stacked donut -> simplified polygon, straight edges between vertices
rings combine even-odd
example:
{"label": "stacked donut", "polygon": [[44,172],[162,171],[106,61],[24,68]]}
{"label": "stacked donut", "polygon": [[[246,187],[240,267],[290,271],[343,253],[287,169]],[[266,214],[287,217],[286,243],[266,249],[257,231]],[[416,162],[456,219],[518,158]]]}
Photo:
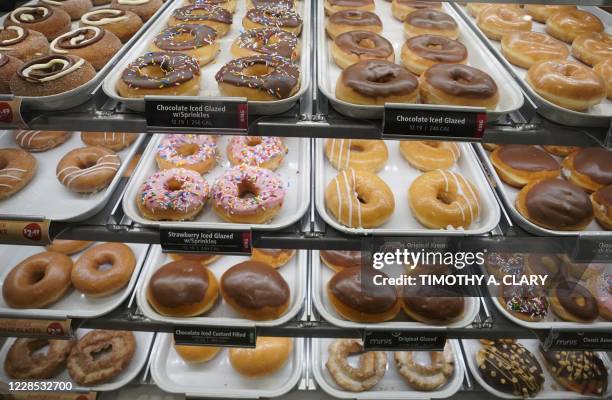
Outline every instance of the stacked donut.
{"label": "stacked donut", "polygon": [[[375,0],[325,0],[325,10],[327,15],[326,31],[332,42],[330,46],[331,55],[337,65],[343,69],[337,81],[335,92],[336,98],[353,104],[380,105],[387,103],[417,103],[482,107],[491,110],[495,109],[499,100],[497,84],[487,73],[468,65],[469,58],[467,49],[458,39],[460,35],[458,25],[452,16],[446,13],[441,2],[394,0],[391,5],[393,16],[403,23],[406,40],[401,50],[401,64],[396,62],[394,44],[381,35],[383,23],[375,12]],[[378,7],[389,7],[381,2]],[[386,24],[397,24],[392,21],[385,21]]]}

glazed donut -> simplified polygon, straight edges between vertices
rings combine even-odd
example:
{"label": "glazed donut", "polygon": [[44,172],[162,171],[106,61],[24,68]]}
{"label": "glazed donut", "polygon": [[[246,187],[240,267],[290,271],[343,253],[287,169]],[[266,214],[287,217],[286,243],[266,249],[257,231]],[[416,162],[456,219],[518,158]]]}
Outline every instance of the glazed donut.
{"label": "glazed donut", "polygon": [[156,220],[190,220],[196,217],[203,208],[209,193],[209,186],[205,179],[197,172],[182,168],[174,168],[156,172],[147,179],[140,189],[136,202],[141,214],[147,219]]}
{"label": "glazed donut", "polygon": [[80,27],[90,26],[97,27],[101,27],[115,34],[120,40],[123,43],[127,42],[143,25],[142,19],[136,14],[130,11],[111,9],[99,9],[87,13],[82,16],[80,22]]}
{"label": "glazed donut", "polygon": [[387,103],[417,103],[419,80],[404,67],[384,60],[365,60],[352,65],[343,70],[338,79],[335,91],[336,97],[340,100],[355,104],[380,105]]}
{"label": "glazed donut", "polygon": [[4,280],[2,288],[2,294],[5,302],[12,308],[27,309],[43,308],[59,300],[67,291],[71,287],[70,274],[73,267],[73,262],[69,257],[63,254],[51,252],[44,252],[30,256],[11,269]]}
{"label": "glazed donut", "polygon": [[590,198],[592,203],[595,217],[598,223],[606,230],[612,230],[612,184],[601,188],[592,193]]}
{"label": "glazed donut", "polygon": [[231,97],[245,97],[251,101],[273,101],[290,97],[299,91],[301,78],[299,67],[288,59],[279,56],[261,55],[256,55],[233,60],[224,65],[215,75],[221,95]]}
{"label": "glazed donut", "polygon": [[593,69],[596,74],[603,78],[606,85],[607,98],[612,101],[612,56],[599,63],[595,65]]}
{"label": "glazed donut", "polygon": [[426,227],[432,229],[467,228],[479,219],[480,213],[480,202],[478,190],[475,186],[460,174],[446,170],[436,170],[424,173],[414,180],[408,190],[409,205],[415,218]]}
{"label": "glazed donut", "polygon": [[218,6],[224,9],[233,14],[236,10],[236,0],[184,0],[184,5],[202,5],[202,4]]}
{"label": "glazed donut", "polygon": [[69,53],[87,60],[96,70],[100,70],[122,47],[121,41],[111,32],[99,27],[81,27],[59,36],[50,43],[50,48],[51,54],[57,54],[64,55]]}
{"label": "glazed donut", "polygon": [[598,306],[599,315],[607,321],[612,321],[612,275],[605,271],[603,274],[591,277],[587,282],[587,286],[592,294],[595,296]]}
{"label": "glazed donut", "polygon": [[189,364],[199,364],[207,362],[211,360],[221,351],[221,347],[204,346],[192,345],[178,345],[174,344],[174,349],[179,356],[186,362]]}
{"label": "glazed donut", "polygon": [[218,297],[218,283],[213,273],[207,268],[203,267],[199,262],[190,260],[179,260],[165,264],[155,271],[148,282],[146,296],[150,305],[161,315],[175,317],[192,317],[206,313],[214,306]]}
{"label": "glazed donut", "polygon": [[467,7],[466,7],[468,11],[472,17],[477,18],[481,11],[490,6],[495,5],[496,7],[513,8],[520,9],[521,5],[517,4],[497,3],[467,3]]}
{"label": "glazed donut", "polygon": [[171,26],[182,24],[201,24],[210,27],[216,31],[218,38],[225,36],[228,32],[232,24],[233,18],[232,14],[225,9],[214,5],[206,4],[197,4],[197,5],[181,7],[174,10],[167,24]]}
{"label": "glazed donut", "polygon": [[[343,389],[352,392],[363,392],[372,388],[378,384],[385,374],[387,367],[387,357],[386,352],[378,351],[365,351],[362,341],[357,339],[336,339],[329,345],[329,356],[325,366],[336,383]],[[349,364],[348,357],[357,353],[360,356],[357,369]]]}
{"label": "glazed donut", "polygon": [[324,0],[324,8],[326,15],[330,15],[336,12],[346,10],[360,10],[374,12],[375,8],[374,0]]}
{"label": "glazed donut", "polygon": [[545,145],[541,147],[543,147],[545,151],[546,151],[551,154],[561,157],[565,157],[567,156],[573,152],[579,149],[579,147],[573,146],[563,146],[549,145]]}
{"label": "glazed donut", "polygon": [[94,242],[88,241],[70,240],[54,239],[50,244],[46,246],[47,251],[61,253],[67,255],[72,255],[80,252],[90,246]]}
{"label": "glazed donut", "polygon": [[459,159],[461,154],[459,146],[453,142],[431,141],[400,141],[400,154],[407,160],[410,165],[424,172],[440,169],[450,169]]}
{"label": "glazed donut", "polygon": [[406,16],[404,20],[404,32],[407,38],[411,38],[415,36],[425,35],[427,34],[447,37],[451,39],[457,39],[459,35],[459,30],[456,21],[449,15],[444,12],[433,9],[422,9],[420,10],[414,11]]}
{"label": "glazed donut", "polygon": [[211,264],[222,256],[218,255],[210,254],[186,253],[169,253],[170,258],[175,261],[178,260],[186,260],[195,261],[199,262],[202,266],[206,266]]}
{"label": "glazed donut", "polygon": [[605,32],[587,32],[576,36],[572,43],[571,50],[573,56],[586,64],[593,66],[603,61],[612,59],[612,35]]}
{"label": "glazed donut", "polygon": [[478,14],[477,21],[477,25],[488,38],[497,41],[501,40],[504,34],[515,31],[531,31],[532,27],[532,22],[530,17],[520,8],[508,7],[499,7],[487,7]]}
{"label": "glazed donut", "polygon": [[268,27],[275,27],[292,33],[299,37],[302,29],[302,19],[294,10],[281,7],[271,6],[270,7],[260,8],[252,8],[248,10],[242,21],[242,25],[246,30],[263,28]]}
{"label": "glazed donut", "polygon": [[80,19],[82,15],[91,10],[93,7],[91,0],[39,0],[39,4],[48,6],[56,10],[62,10],[68,14],[72,20],[76,20]]}
{"label": "glazed donut", "polygon": [[547,297],[545,288],[541,286],[527,285],[503,285],[499,290],[498,301],[507,312],[519,319],[529,322],[537,322],[543,320],[548,314],[549,302]]}
{"label": "glazed donut", "polygon": [[438,63],[455,64],[466,64],[468,53],[464,45],[457,41],[443,36],[431,35],[420,35],[409,38],[402,47],[401,54],[402,63],[411,72],[417,75],[421,75],[430,67]]}
{"label": "glazed donut", "polygon": [[[134,355],[136,348],[134,333],[125,331],[95,330],[89,332],[78,340],[77,344],[71,349],[67,362],[67,368],[71,377],[77,384],[91,386],[110,381],[118,375],[128,366]],[[99,356],[100,352],[104,356]]]}
{"label": "glazed donut", "polygon": [[528,220],[537,225],[548,229],[568,231],[583,230],[589,225],[593,218],[593,208],[589,197],[579,186],[561,179],[551,178],[532,181],[523,187],[516,199],[515,205],[518,212]]}
{"label": "glazed donut", "polygon": [[171,26],[158,33],[150,47],[152,52],[179,52],[192,57],[198,61],[200,66],[203,66],[214,60],[220,49],[220,45],[216,42],[217,34],[213,28],[200,24],[178,24],[180,25]]}
{"label": "glazed donut", "polygon": [[425,71],[420,78],[420,93],[421,101],[426,104],[457,105],[480,107],[484,107],[488,109],[495,109],[499,100],[499,93],[497,85],[490,75],[485,72],[470,66],[459,64],[436,64]]}
{"label": "glazed donut", "polygon": [[110,150],[100,147],[91,146],[87,147],[74,149],[64,155],[58,164],[56,170],[56,176],[59,181],[70,190],[80,193],[93,193],[101,190],[107,187],[114,178],[121,164],[120,157]]}
{"label": "glazed donut", "polygon": [[195,171],[201,174],[207,173],[216,166],[217,148],[216,142],[211,135],[187,134],[168,134],[163,137],[157,147],[157,152],[155,157],[159,170],[165,170],[175,168],[183,168]]}
{"label": "glazed donut", "polygon": [[564,280],[561,280],[552,286],[550,296],[551,308],[557,316],[566,321],[586,323],[590,322],[596,319],[599,315],[597,302],[589,290],[578,283]]}
{"label": "glazed donut", "polygon": [[343,69],[360,61],[373,59],[376,60],[385,60],[392,63],[395,61],[395,53],[392,44],[385,38],[375,33],[362,30],[345,32],[337,36],[332,43],[331,54],[336,64]]}
{"label": "glazed donut", "polygon": [[21,149],[9,148],[0,149],[0,200],[10,197],[19,191],[30,182],[37,170],[37,161],[31,154]]}
{"label": "glazed donut", "polygon": [[138,133],[121,132],[81,132],[81,139],[83,143],[89,146],[96,146],[103,147],[116,152],[120,151],[128,147],[137,139],[139,135]]}
{"label": "glazed donut", "polygon": [[290,32],[274,27],[267,27],[265,28],[247,30],[241,33],[233,42],[231,48],[232,55],[236,58],[247,57],[257,55],[263,55],[280,56],[296,62],[300,56],[300,48],[297,36]]}
{"label": "glazed donut", "polygon": [[503,34],[501,41],[501,51],[505,58],[511,63],[523,68],[528,69],[535,64],[542,61],[555,60],[565,60],[569,55],[569,49],[564,43],[545,34],[531,31],[513,31]]}
{"label": "glazed donut", "polygon": [[395,206],[394,197],[392,191],[384,181],[373,173],[349,168],[340,172],[335,178],[330,181],[325,190],[325,203],[327,208],[333,216],[340,224],[353,228],[374,228],[382,225],[392,216]]}
{"label": "glazed donut", "polygon": [[546,23],[547,19],[553,14],[559,11],[575,10],[577,7],[574,5],[552,5],[530,4],[525,4],[523,7],[527,13],[536,21],[542,23]]}
{"label": "glazed donut", "polygon": [[43,152],[54,148],[62,144],[70,138],[70,133],[63,131],[44,131],[22,130],[16,132],[14,138],[17,145],[21,148],[30,152]]}
{"label": "glazed donut", "polygon": [[368,11],[356,10],[343,10],[335,13],[329,16],[325,26],[326,32],[333,40],[337,36],[343,33],[357,30],[362,31],[367,31],[380,34],[382,31],[382,23],[379,17],[374,13]]}
{"label": "glazed donut", "polygon": [[595,32],[604,32],[604,26],[598,17],[588,12],[582,10],[575,9],[571,10],[559,11],[551,15],[546,22],[546,30],[551,36],[568,43],[572,43],[577,36],[584,33]]}
{"label": "glazed donut", "polygon": [[251,320],[258,321],[274,320],[285,314],[291,301],[290,288],[281,274],[273,267],[265,263],[256,261],[246,261],[235,265],[224,272],[220,281],[220,292],[227,304],[240,315]]}
{"label": "glazed donut", "polygon": [[138,15],[142,20],[144,22],[148,21],[163,5],[162,0],[113,0],[110,5],[110,8],[115,9],[132,12]]}
{"label": "glazed donut", "polygon": [[278,268],[287,264],[296,254],[296,250],[292,249],[276,249],[252,248],[251,260],[253,261],[262,262],[271,266],[274,268]]}
{"label": "glazed donut", "polygon": [[4,27],[17,26],[42,33],[48,40],[53,40],[58,36],[69,31],[71,26],[70,16],[63,10],[56,8],[52,8],[47,5],[39,4],[37,5],[25,6],[17,8],[8,14],[4,21]]}
{"label": "glazed donut", "polygon": [[28,61],[31,59],[49,54],[49,43],[45,36],[40,32],[19,26],[9,26],[5,28],[0,26],[0,53],[17,58],[23,61]]}
{"label": "glazed donut", "polygon": [[319,254],[321,261],[327,266],[333,270],[337,272],[343,269],[362,266],[361,259],[361,251],[348,251],[326,250],[321,250]]}
{"label": "glazed donut", "polygon": [[490,160],[499,176],[504,182],[514,187],[521,188],[531,181],[546,178],[554,178],[558,177],[561,171],[561,167],[554,157],[538,147],[529,145],[504,145],[499,147],[490,154]]}
{"label": "glazed donut", "polygon": [[280,370],[284,367],[292,353],[293,347],[293,341],[291,338],[277,337],[267,337],[259,336],[256,341],[256,346],[254,349],[242,348],[233,348],[229,349],[229,360],[232,367],[240,374],[250,378],[260,378],[274,373]]}
{"label": "glazed donut", "polygon": [[[60,374],[65,368],[67,359],[71,349],[74,344],[73,340],[61,340],[31,339],[19,338],[14,341],[7,352],[4,364],[4,370],[9,377],[15,379],[50,379]],[[44,348],[47,348],[46,352],[42,353],[38,351]]]}
{"label": "glazed donut", "polygon": [[447,341],[443,351],[435,351],[429,352],[430,364],[423,365],[415,360],[415,352],[394,352],[394,358],[397,371],[408,385],[413,388],[420,391],[432,391],[444,386],[454,372],[454,359],[452,349]]}
{"label": "glazed donut", "polygon": [[384,140],[346,139],[327,139],[325,145],[325,155],[333,167],[338,170],[351,169],[375,173],[384,168],[388,158],[388,150]]}
{"label": "glazed donut", "polygon": [[589,193],[593,192],[608,185],[612,185],[612,152],[604,148],[598,147],[581,148],[571,154],[563,160],[563,174],[569,180],[582,188]]}
{"label": "glazed donut", "polygon": [[499,147],[500,146],[499,144],[491,143],[482,143],[482,147],[488,151],[493,151]]}
{"label": "glazed donut", "polygon": [[442,3],[435,1],[396,0],[392,0],[391,8],[393,16],[400,21],[403,22],[408,14],[423,9],[429,9],[442,10]]}
{"label": "glazed donut", "polygon": [[285,185],[277,174],[267,169],[242,164],[227,170],[216,180],[211,190],[211,198],[213,202],[213,207],[217,214],[226,221],[239,223],[262,224],[268,222],[276,216],[282,207],[286,193]]}
{"label": "glazed donut", "polygon": [[280,7],[290,9],[295,9],[295,0],[246,0],[247,10],[254,8],[259,8]]}
{"label": "glazed donut", "polygon": [[22,67],[23,63],[20,59],[10,56],[4,54],[0,54],[0,94],[11,94],[10,80],[15,76],[18,70]]}
{"label": "glazed donut", "polygon": [[550,350],[546,351],[540,345],[540,352],[545,361],[544,363],[550,374],[559,385],[582,396],[604,396],[608,388],[608,368],[596,352],[590,351],[556,351]]}
{"label": "glazed donut", "polygon": [[288,151],[280,137],[264,136],[233,136],[230,140],[227,149],[227,156],[232,165],[237,165],[244,164],[268,169],[275,170],[279,167]]}

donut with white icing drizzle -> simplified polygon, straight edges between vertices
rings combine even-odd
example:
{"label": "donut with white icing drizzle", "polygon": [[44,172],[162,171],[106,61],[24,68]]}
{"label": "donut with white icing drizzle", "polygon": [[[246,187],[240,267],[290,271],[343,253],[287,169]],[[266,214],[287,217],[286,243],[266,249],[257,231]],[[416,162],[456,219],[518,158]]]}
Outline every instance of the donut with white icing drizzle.
{"label": "donut with white icing drizzle", "polygon": [[56,176],[62,185],[73,191],[80,193],[91,193],[99,191],[107,187],[115,176],[121,164],[120,158],[113,151],[100,147],[91,147],[74,149],[67,153],[59,162],[56,169]]}
{"label": "donut with white icing drizzle", "polygon": [[33,156],[24,150],[13,148],[0,149],[0,200],[5,199],[15,194],[29,183],[35,174],[37,167],[37,161]]}

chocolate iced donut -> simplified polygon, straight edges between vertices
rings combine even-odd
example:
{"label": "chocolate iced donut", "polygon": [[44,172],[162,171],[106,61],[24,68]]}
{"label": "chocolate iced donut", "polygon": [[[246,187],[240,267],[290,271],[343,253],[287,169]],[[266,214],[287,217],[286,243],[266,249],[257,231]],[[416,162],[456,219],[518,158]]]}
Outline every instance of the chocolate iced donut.
{"label": "chocolate iced donut", "polygon": [[425,8],[412,12],[405,17],[404,22],[404,32],[408,38],[425,34],[431,34],[449,37],[456,40],[459,34],[457,22],[449,15],[441,11],[429,8]]}
{"label": "chocolate iced donut", "polygon": [[560,173],[560,165],[550,154],[538,147],[530,145],[514,145],[510,144],[501,146],[494,150],[490,156],[491,161],[500,178],[506,183],[512,186],[520,188],[533,180],[558,177]]}
{"label": "chocolate iced donut", "polygon": [[47,37],[48,40],[53,40],[58,36],[70,30],[70,16],[65,12],[59,9],[54,9],[46,5],[36,5],[34,6],[25,6],[17,8],[7,15],[4,21],[4,27],[14,26],[18,26],[40,32]]}
{"label": "chocolate iced donut", "polygon": [[181,7],[174,10],[169,20],[168,25],[172,26],[180,24],[200,24],[208,26],[216,30],[219,37],[225,36],[229,30],[233,20],[232,14],[227,10],[217,6],[206,4]]}
{"label": "chocolate iced donut", "polygon": [[386,60],[394,63],[395,55],[392,44],[385,38],[373,32],[359,30],[355,31],[345,32],[337,36],[334,40],[331,51],[336,64],[341,68],[345,68],[360,61],[373,59],[382,60]]}
{"label": "chocolate iced donut", "polygon": [[540,345],[540,352],[545,361],[545,365],[555,381],[565,388],[574,392],[589,396],[602,396],[606,393],[608,386],[608,369],[596,352],[590,351],[562,351],[544,350]]}
{"label": "chocolate iced donut", "polygon": [[204,5],[202,4],[218,6],[225,9],[231,13],[235,13],[236,9],[236,0],[185,0],[185,5]]}
{"label": "chocolate iced donut", "polygon": [[127,42],[143,25],[142,19],[136,14],[130,11],[114,9],[98,9],[85,14],[81,18],[80,25],[81,27],[90,26],[103,28],[115,34],[121,41],[123,43]]}
{"label": "chocolate iced donut", "polygon": [[327,19],[326,28],[327,34],[333,39],[341,33],[358,30],[363,30],[378,33],[382,32],[382,23],[379,17],[372,12],[359,10],[343,10],[333,14]]}
{"label": "chocolate iced donut", "polygon": [[294,0],[247,0],[247,9],[255,8],[270,7],[278,7],[290,9],[295,9],[295,4]]}
{"label": "chocolate iced donut", "polygon": [[592,202],[596,220],[604,229],[608,230],[612,230],[612,185],[608,185],[603,187],[592,193],[590,197]]}
{"label": "chocolate iced donut", "polygon": [[567,321],[580,322],[591,322],[599,316],[598,306],[596,299],[588,289],[578,283],[565,280],[559,280],[552,288],[550,295],[551,306],[554,312],[561,318]]}
{"label": "chocolate iced donut", "polygon": [[242,22],[244,28],[248,30],[269,27],[275,27],[292,33],[299,37],[302,27],[302,19],[294,10],[281,7],[269,6],[270,7],[256,8],[252,8],[248,10]]}
{"label": "chocolate iced donut", "polygon": [[327,250],[325,251],[320,251],[320,257],[324,264],[336,271],[338,271],[346,268],[359,267],[361,266],[361,251],[347,251]]}
{"label": "chocolate iced donut", "polygon": [[403,22],[408,14],[423,9],[431,9],[440,10],[442,7],[442,3],[434,1],[425,1],[403,0],[393,0],[391,5],[392,9],[392,13],[395,18]]}
{"label": "chocolate iced donut", "polygon": [[200,24],[182,24],[171,26],[158,33],[151,45],[151,51],[179,52],[190,56],[198,60],[200,66],[206,65],[213,60],[219,51],[219,44],[216,43],[217,33],[214,29],[208,26]]}
{"label": "chocolate iced donut", "polygon": [[374,12],[375,8],[374,0],[325,0],[324,5],[325,12],[328,16],[336,12],[344,10],[361,10]]}
{"label": "chocolate iced donut", "polygon": [[468,54],[466,47],[461,43],[455,40],[442,36],[426,34],[412,37],[407,40],[402,48],[401,55],[402,61],[408,70],[418,75],[420,75],[430,67],[438,63],[453,64],[465,64]]}
{"label": "chocolate iced donut", "polygon": [[9,26],[5,28],[0,27],[0,54],[4,54],[25,61],[48,54],[49,50],[49,44],[47,39],[42,33],[19,26]]}
{"label": "chocolate iced donut", "polygon": [[51,42],[50,49],[52,54],[70,54],[81,57],[89,62],[96,70],[100,70],[122,47],[121,41],[111,32],[99,27],[82,27],[69,32],[58,37]]}
{"label": "chocolate iced donut", "polygon": [[234,41],[231,48],[232,54],[237,58],[246,57],[260,54],[284,57],[296,61],[299,57],[299,49],[297,36],[279,28],[268,28],[252,29],[242,32]]}
{"label": "chocolate iced donut", "polygon": [[591,192],[608,185],[612,184],[612,151],[599,147],[588,147],[586,148],[581,148],[567,157],[563,163],[563,173],[569,180],[581,187],[586,191]]}

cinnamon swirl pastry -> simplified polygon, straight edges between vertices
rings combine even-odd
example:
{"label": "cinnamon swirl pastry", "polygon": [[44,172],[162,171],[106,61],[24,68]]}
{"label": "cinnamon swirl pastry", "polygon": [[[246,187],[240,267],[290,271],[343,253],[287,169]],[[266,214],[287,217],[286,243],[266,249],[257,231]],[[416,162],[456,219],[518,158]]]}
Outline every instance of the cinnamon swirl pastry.
{"label": "cinnamon swirl pastry", "polygon": [[63,11],[67,13],[72,20],[77,20],[85,13],[91,10],[93,7],[91,0],[39,0],[39,4],[47,5],[54,9],[58,9]]}
{"label": "cinnamon swirl pastry", "polygon": [[47,39],[42,33],[19,26],[9,26],[5,28],[0,27],[0,53],[20,59],[25,61],[45,55],[49,54],[49,44]]}
{"label": "cinnamon swirl pastry", "polygon": [[98,9],[85,14],[81,17],[80,24],[81,27],[90,26],[103,28],[115,34],[121,41],[123,43],[127,42],[143,25],[142,19],[136,14],[130,11],[111,9]]}
{"label": "cinnamon swirl pastry", "polygon": [[51,53],[61,55],[71,54],[82,58],[88,61],[96,70],[100,70],[120,49],[122,45],[121,41],[111,32],[99,27],[82,27],[69,32],[58,37],[51,42],[50,47]]}
{"label": "cinnamon swirl pastry", "polygon": [[23,65],[23,62],[19,59],[8,55],[0,54],[0,94],[10,94],[11,92],[9,83],[12,78],[16,73],[19,68]]}
{"label": "cinnamon swirl pastry", "polygon": [[162,0],[113,0],[110,6],[110,8],[127,11],[130,11],[138,15],[142,20],[144,22],[148,21],[157,11],[157,10],[161,8],[163,4]]}
{"label": "cinnamon swirl pastry", "polygon": [[25,6],[17,8],[7,15],[4,21],[4,27],[14,26],[18,26],[39,32],[46,36],[48,40],[53,40],[58,36],[69,31],[71,20],[69,15],[61,9],[54,9],[46,5],[36,5],[34,6]]}

